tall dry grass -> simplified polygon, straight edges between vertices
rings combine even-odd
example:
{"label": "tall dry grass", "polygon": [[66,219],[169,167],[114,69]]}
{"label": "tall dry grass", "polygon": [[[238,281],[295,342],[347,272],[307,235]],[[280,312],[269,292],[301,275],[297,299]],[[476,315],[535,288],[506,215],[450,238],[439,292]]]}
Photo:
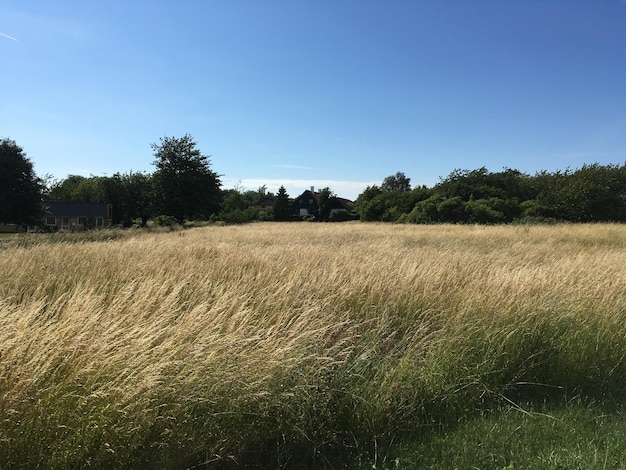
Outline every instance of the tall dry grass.
{"label": "tall dry grass", "polygon": [[48,240],[0,249],[0,467],[169,467],[246,465],[252,462],[273,468],[329,464],[348,455],[376,463],[383,449],[405,433],[426,433],[445,422],[559,393],[609,398],[626,386],[626,227],[617,225],[519,226],[396,226],[373,224],[302,224],[211,227],[166,234],[147,234],[90,243]]}

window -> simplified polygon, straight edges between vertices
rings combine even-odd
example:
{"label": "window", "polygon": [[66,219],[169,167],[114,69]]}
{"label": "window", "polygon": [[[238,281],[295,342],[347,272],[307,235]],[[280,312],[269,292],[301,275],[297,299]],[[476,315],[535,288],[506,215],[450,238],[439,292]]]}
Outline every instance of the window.
{"label": "window", "polygon": [[53,216],[47,216],[45,222],[46,225],[49,226],[55,226],[56,224],[56,218]]}
{"label": "window", "polygon": [[61,217],[61,229],[69,231],[70,227],[70,224],[69,217]]}
{"label": "window", "polygon": [[96,217],[95,220],[95,226],[97,229],[101,229],[104,228],[104,221],[103,217]]}

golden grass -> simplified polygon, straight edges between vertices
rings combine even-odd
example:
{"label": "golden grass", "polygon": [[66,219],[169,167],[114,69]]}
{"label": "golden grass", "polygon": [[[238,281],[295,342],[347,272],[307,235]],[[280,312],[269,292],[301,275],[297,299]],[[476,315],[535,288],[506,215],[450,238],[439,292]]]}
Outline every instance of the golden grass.
{"label": "golden grass", "polygon": [[626,341],[626,226],[614,225],[504,226],[405,226],[377,224],[266,224],[244,226],[210,227],[165,234],[147,234],[96,243],[50,243],[0,249],[0,443],[0,465],[47,462],[52,466],[97,464],[119,466],[153,464],[176,467],[203,462],[260,459],[263,452],[282,462],[295,452],[317,454],[322,449],[352,446],[360,453],[377,439],[392,439],[395,432],[414,430],[441,414],[478,410],[486,400],[509,399],[533,381],[561,387],[606,388],[622,378]]}

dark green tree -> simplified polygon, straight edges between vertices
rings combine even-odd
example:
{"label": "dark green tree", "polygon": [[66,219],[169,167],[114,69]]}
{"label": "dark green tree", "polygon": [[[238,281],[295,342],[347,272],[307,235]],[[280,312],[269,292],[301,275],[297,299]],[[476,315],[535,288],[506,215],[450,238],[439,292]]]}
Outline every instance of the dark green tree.
{"label": "dark green tree", "polygon": [[242,211],[248,208],[250,204],[242,192],[235,188],[235,189],[226,190],[222,192],[223,197],[222,206],[224,212],[230,212],[238,210]]}
{"label": "dark green tree", "polygon": [[319,219],[323,221],[327,221],[330,219],[330,215],[332,206],[332,198],[335,197],[331,190],[327,187],[319,191],[318,197]]}
{"label": "dark green tree", "polygon": [[472,198],[479,199],[495,195],[489,186],[487,180],[489,172],[485,166],[475,170],[467,170],[455,169],[444,179],[436,186],[437,192],[447,198],[459,197],[462,201],[468,201]]}
{"label": "dark green tree", "polygon": [[279,189],[273,204],[273,210],[272,208],[273,216],[275,221],[287,221],[291,220],[292,210],[289,196],[284,186],[281,186]]}
{"label": "dark green tree", "polygon": [[458,196],[465,201],[472,199],[485,199],[495,197],[506,200],[515,198],[521,201],[534,197],[537,193],[532,186],[530,177],[517,170],[505,168],[502,172],[491,173],[485,166],[475,170],[465,170],[455,169],[434,188],[444,196],[450,198]]}
{"label": "dark green tree", "polygon": [[257,190],[247,190],[242,192],[243,195],[249,206],[253,206],[261,200],[268,196],[272,196],[272,193],[268,191],[266,185],[261,185],[263,186],[259,186]]}
{"label": "dark green tree", "polygon": [[390,175],[384,179],[381,185],[381,189],[384,191],[398,191],[407,192],[411,190],[410,178],[406,177],[403,172],[398,172],[394,175]]}
{"label": "dark green tree", "polygon": [[470,223],[485,224],[493,224],[505,221],[505,213],[496,209],[499,207],[504,206],[505,201],[498,198],[491,198],[489,199],[472,199],[465,203],[465,213],[466,211]]}
{"label": "dark green tree", "polygon": [[253,206],[252,198],[248,197],[238,186],[233,189],[222,191],[222,202],[219,217],[222,221],[231,224],[239,224],[248,223],[258,219],[259,215],[258,209]]}
{"label": "dark green tree", "polygon": [[[355,204],[357,213],[362,221],[379,221],[396,222],[404,220],[418,202],[428,198],[432,195],[432,191],[425,186],[420,186],[408,191],[401,189],[388,190],[384,191],[376,186],[368,186],[364,192],[359,195]],[[402,186],[407,187],[408,182]]]}
{"label": "dark green tree", "polygon": [[588,165],[584,165],[572,173],[568,181],[565,197],[571,207],[577,207],[577,214],[570,214],[570,220],[577,220],[582,222],[619,221],[624,219],[626,204],[626,190],[623,171],[618,165],[602,165],[595,163]]}
{"label": "dark green tree", "polygon": [[372,210],[371,203],[376,197],[382,193],[382,190],[377,185],[367,186],[367,187],[357,198],[354,205],[354,209],[359,216],[360,220],[365,221],[380,220],[380,216],[382,215],[382,210],[379,215],[376,210]]}
{"label": "dark green tree", "polygon": [[24,152],[22,148],[12,140],[5,138],[0,141],[0,222],[4,223],[25,224],[36,224],[40,221],[43,214],[42,194],[43,190],[43,181],[34,172],[33,165]]}
{"label": "dark green tree", "polygon": [[113,211],[114,223],[129,226],[133,224],[137,219],[141,219],[141,225],[145,226],[149,218],[154,216],[155,197],[153,179],[152,175],[147,173],[131,172],[123,174],[117,173],[104,181],[106,202],[113,204]]}
{"label": "dark green tree", "polygon": [[455,196],[455,197],[443,199],[437,206],[437,212],[440,221],[451,223],[463,223],[469,221],[469,215],[465,209],[466,203],[460,196]]}
{"label": "dark green tree", "polygon": [[207,219],[219,210],[221,193],[220,189],[221,183],[218,175],[211,170],[209,157],[202,154],[196,147],[196,142],[187,134],[181,138],[167,137],[161,138],[159,144],[153,143],[152,148],[156,159],[153,163],[157,169],[154,175],[155,190],[157,198],[158,209],[161,214],[175,217],[182,224],[185,220],[200,219]]}
{"label": "dark green tree", "polygon": [[440,221],[438,206],[445,199],[439,194],[436,193],[427,198],[417,202],[412,210],[407,216],[403,218],[405,223],[414,223],[427,224],[436,223]]}
{"label": "dark green tree", "polygon": [[84,177],[77,175],[69,175],[65,178],[60,180],[56,179],[52,181],[46,191],[46,199],[50,201],[67,202],[77,202],[74,198],[75,190]]}
{"label": "dark green tree", "polygon": [[48,189],[46,196],[47,200],[63,202],[108,203],[105,192],[107,177],[100,177],[96,176],[86,177],[78,175],[68,175],[66,179],[54,181]]}

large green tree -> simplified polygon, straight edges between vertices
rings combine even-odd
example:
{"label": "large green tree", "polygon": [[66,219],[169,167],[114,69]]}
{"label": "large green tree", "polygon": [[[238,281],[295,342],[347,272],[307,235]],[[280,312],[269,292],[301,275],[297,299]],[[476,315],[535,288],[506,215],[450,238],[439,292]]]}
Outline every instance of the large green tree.
{"label": "large green tree", "polygon": [[326,221],[330,220],[330,216],[332,205],[332,200],[335,196],[330,189],[331,188],[326,187],[321,190],[318,195],[319,220]]}
{"label": "large green tree", "polygon": [[69,175],[64,179],[54,181],[47,191],[46,199],[50,201],[68,202],[97,203],[108,203],[106,192],[107,177],[92,176],[88,177],[77,175]]}
{"label": "large green tree", "polygon": [[153,143],[152,148],[156,159],[153,163],[157,169],[154,175],[155,190],[157,197],[158,210],[161,214],[175,217],[181,223],[186,220],[199,219],[205,219],[219,211],[221,193],[220,189],[221,183],[218,175],[211,170],[209,157],[202,154],[196,147],[196,143],[190,135],[186,134],[183,138],[168,137],[161,138],[159,144]]}
{"label": "large green tree", "polygon": [[407,192],[411,190],[410,178],[406,177],[403,172],[398,172],[394,175],[390,175],[384,179],[381,185],[381,189],[384,191],[398,191]]}
{"label": "large green tree", "polygon": [[146,173],[133,171],[124,174],[116,173],[106,181],[106,188],[107,202],[113,204],[113,217],[116,224],[122,223],[125,227],[132,225],[136,219],[141,219],[141,225],[145,226],[149,217],[153,216],[154,202],[154,188],[152,175]]}
{"label": "large green tree", "polygon": [[0,141],[0,222],[4,223],[25,224],[35,224],[39,222],[43,214],[42,194],[43,190],[43,181],[35,174],[32,163],[27,157],[22,148],[12,140],[5,138]]}
{"label": "large green tree", "polygon": [[416,203],[428,198],[432,195],[432,191],[425,186],[421,186],[411,189],[410,178],[406,177],[403,172],[397,172],[395,175],[391,175],[385,178],[380,187],[376,185],[368,186],[358,197],[355,203],[355,209],[362,221],[376,221],[397,222],[406,218],[413,209]]}

